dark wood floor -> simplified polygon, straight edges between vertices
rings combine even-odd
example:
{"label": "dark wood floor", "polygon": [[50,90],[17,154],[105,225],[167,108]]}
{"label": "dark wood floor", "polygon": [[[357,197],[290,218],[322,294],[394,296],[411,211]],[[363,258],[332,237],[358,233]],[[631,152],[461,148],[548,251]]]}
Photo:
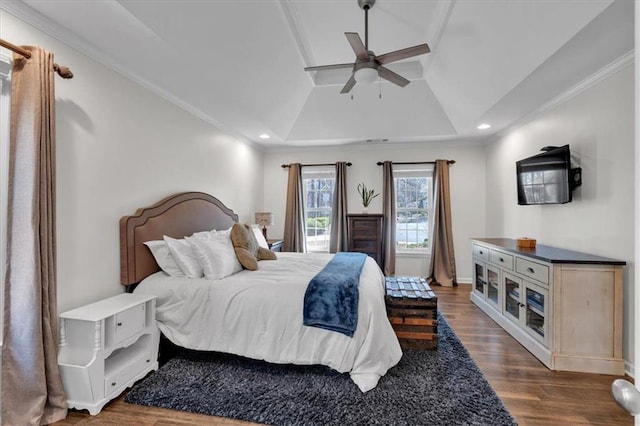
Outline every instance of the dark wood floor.
{"label": "dark wood floor", "polygon": [[[615,376],[550,371],[469,301],[470,285],[461,285],[454,288],[436,287],[432,289],[438,294],[438,307],[508,409],[520,425],[633,425],[633,418],[617,406],[611,397],[610,386]],[[56,424],[165,425],[245,425],[249,423],[170,410],[143,407],[125,403],[121,397],[106,406],[98,416],[91,416],[85,411],[71,410],[67,419]]]}

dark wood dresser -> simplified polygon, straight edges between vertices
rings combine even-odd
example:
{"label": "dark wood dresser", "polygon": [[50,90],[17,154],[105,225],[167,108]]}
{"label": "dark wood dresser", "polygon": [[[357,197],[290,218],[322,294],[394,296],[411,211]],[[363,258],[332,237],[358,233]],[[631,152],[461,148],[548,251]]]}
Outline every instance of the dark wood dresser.
{"label": "dark wood dresser", "polygon": [[376,260],[381,269],[383,268],[382,256],[383,250],[382,244],[383,230],[383,214],[348,214],[348,227],[349,239],[348,250],[354,252],[361,252],[370,256]]}

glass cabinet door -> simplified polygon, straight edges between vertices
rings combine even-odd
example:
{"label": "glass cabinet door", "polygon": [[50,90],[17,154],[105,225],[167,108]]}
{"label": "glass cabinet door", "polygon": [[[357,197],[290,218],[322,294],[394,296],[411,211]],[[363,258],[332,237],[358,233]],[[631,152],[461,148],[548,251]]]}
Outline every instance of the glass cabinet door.
{"label": "glass cabinet door", "polygon": [[500,309],[499,300],[499,271],[491,268],[487,266],[487,301],[494,305],[495,308],[499,310]]}
{"label": "glass cabinet door", "polygon": [[474,290],[479,294],[484,296],[485,272],[485,265],[474,261]]}
{"label": "glass cabinet door", "polygon": [[525,281],[524,290],[525,288],[525,314],[524,321],[527,332],[541,342],[546,345],[547,328],[548,296],[548,291]]}
{"label": "glass cabinet door", "polygon": [[503,278],[504,286],[504,294],[503,298],[504,302],[504,315],[518,323],[520,320],[521,296],[522,292],[522,280],[519,278],[511,276],[505,273]]}

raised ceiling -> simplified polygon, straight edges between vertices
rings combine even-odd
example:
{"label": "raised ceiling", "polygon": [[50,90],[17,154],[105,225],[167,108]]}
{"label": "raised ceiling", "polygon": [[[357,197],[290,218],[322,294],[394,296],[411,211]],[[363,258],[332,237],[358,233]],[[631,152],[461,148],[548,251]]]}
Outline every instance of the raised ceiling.
{"label": "raised ceiling", "polygon": [[[350,74],[349,69],[316,74],[303,71],[305,66],[353,62],[355,58],[343,32],[358,32],[364,39],[364,15],[356,0],[161,0],[108,0],[80,2],[76,0],[3,1],[3,8],[35,21],[63,41],[141,83],[206,120],[239,137],[268,147],[342,144],[384,139],[393,142],[479,139],[504,128],[633,50],[633,2],[628,0],[553,1],[519,0],[379,0],[369,14],[369,48],[378,54],[428,42],[433,53],[388,65],[412,82],[404,88],[383,82],[353,88],[353,97],[339,93]],[[475,127],[484,121],[492,124],[491,130],[482,132]],[[267,141],[258,138],[263,132],[272,136]]]}

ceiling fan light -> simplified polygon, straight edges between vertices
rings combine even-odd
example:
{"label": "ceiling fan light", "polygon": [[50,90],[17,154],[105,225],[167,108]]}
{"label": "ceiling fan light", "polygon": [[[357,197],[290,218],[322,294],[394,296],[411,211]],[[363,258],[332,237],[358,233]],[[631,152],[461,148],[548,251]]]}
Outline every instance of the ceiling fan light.
{"label": "ceiling fan light", "polygon": [[375,82],[378,77],[378,72],[375,68],[365,67],[366,68],[361,68],[356,71],[354,75],[355,78],[358,84],[371,84]]}

